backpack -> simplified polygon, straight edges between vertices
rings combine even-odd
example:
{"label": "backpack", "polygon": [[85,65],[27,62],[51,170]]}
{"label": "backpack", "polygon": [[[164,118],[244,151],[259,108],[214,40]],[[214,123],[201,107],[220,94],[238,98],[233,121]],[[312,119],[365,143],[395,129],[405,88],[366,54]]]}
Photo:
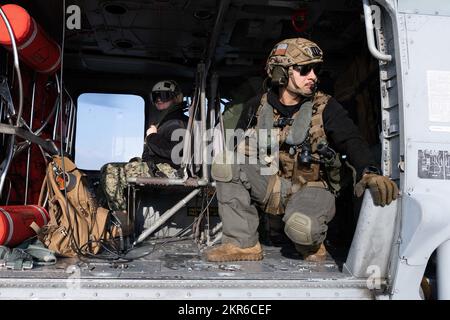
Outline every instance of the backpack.
{"label": "backpack", "polygon": [[100,241],[108,239],[112,237],[111,233],[107,230],[107,225],[109,210],[98,206],[95,197],[88,187],[86,176],[82,171],[80,171],[70,159],[64,157],[65,184],[67,195],[67,202],[64,193],[64,187],[62,163],[62,158],[59,156],[54,156],[53,161],[49,163],[39,199],[39,205],[43,206],[46,199],[45,195],[48,194],[47,208],[50,216],[50,222],[40,230],[38,237],[49,249],[53,250],[59,255],[67,257],[73,257],[83,254],[94,254],[98,253],[101,247]]}

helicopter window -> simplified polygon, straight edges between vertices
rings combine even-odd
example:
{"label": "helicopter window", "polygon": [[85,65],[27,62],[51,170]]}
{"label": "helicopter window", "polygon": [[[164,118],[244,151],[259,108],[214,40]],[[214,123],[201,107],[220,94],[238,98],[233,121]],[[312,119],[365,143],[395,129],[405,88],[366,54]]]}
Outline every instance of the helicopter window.
{"label": "helicopter window", "polygon": [[132,158],[141,156],[143,149],[144,118],[145,102],[143,98],[137,95],[119,94],[83,93],[78,99],[76,138],[75,144],[76,148],[75,160],[79,167],[86,170],[99,170],[104,163],[115,162],[127,162]]}

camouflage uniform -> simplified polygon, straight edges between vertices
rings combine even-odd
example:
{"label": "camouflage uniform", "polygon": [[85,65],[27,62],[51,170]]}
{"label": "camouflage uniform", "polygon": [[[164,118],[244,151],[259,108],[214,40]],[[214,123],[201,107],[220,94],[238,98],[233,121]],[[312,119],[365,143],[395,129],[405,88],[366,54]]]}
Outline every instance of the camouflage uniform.
{"label": "camouflage uniform", "polygon": [[127,203],[125,190],[128,186],[127,179],[133,177],[157,177],[173,179],[179,178],[176,169],[173,168],[174,164],[171,159],[171,155],[172,149],[180,142],[171,140],[173,131],[180,128],[186,128],[187,118],[184,114],[184,109],[183,96],[177,83],[171,80],[165,80],[159,82],[153,87],[151,97],[152,103],[155,104],[154,96],[166,92],[174,103],[168,108],[157,113],[156,121],[153,125],[157,126],[157,132],[147,135],[145,139],[144,148],[142,159],[125,163],[109,163],[104,165],[101,169],[100,185],[109,208],[114,211],[123,211],[127,210]]}
{"label": "camouflage uniform", "polygon": [[[243,163],[229,164],[213,163],[211,173],[216,182],[219,215],[223,223],[222,245],[206,253],[207,260],[218,262],[253,260],[261,260],[263,256],[258,234],[259,219],[257,205],[267,213],[283,215],[284,231],[304,259],[311,261],[322,261],[326,259],[326,249],[322,242],[326,239],[327,225],[335,215],[335,197],[343,180],[338,153],[345,154],[355,167],[360,178],[369,166],[377,163],[371,158],[368,145],[361,137],[357,128],[347,116],[343,107],[336,100],[315,89],[307,90],[296,83],[294,69],[301,75],[306,76],[323,61],[321,49],[314,43],[306,39],[299,38],[283,40],[274,47],[267,61],[267,71],[273,88],[258,99],[252,99],[244,108],[243,117],[250,116],[239,122],[248,124],[248,137],[237,146],[237,152],[249,157],[253,155],[259,160],[258,164]],[[372,186],[371,190],[378,188],[379,199],[388,199],[382,205],[390,203],[397,195],[396,185],[386,177],[374,174],[361,180],[362,192],[367,185]],[[275,88],[285,88],[290,93],[302,96],[295,106],[285,106]],[[261,136],[262,130],[276,130],[274,136],[279,142],[272,148],[271,138],[266,135]],[[247,140],[252,138],[251,132],[259,132],[259,138],[253,146],[246,147]],[[270,175],[262,175],[262,169],[268,169],[269,166],[277,168],[277,172]],[[268,147],[276,152],[270,157],[264,156]],[[283,118],[290,122],[278,122]],[[257,123],[251,124],[254,117]],[[333,149],[328,149],[329,142]]]}
{"label": "camouflage uniform", "polygon": [[128,186],[127,179],[131,177],[153,177],[155,176],[173,179],[179,178],[176,170],[169,163],[159,163],[154,167],[147,162],[141,161],[140,160],[126,163],[109,163],[104,165],[101,169],[101,174],[100,183],[105,199],[110,210],[117,211],[123,211],[127,210],[127,203],[125,195],[125,190]]}
{"label": "camouflage uniform", "polygon": [[[282,215],[285,222],[285,233],[295,243],[310,248],[315,248],[323,242],[326,236],[327,224],[334,217],[335,211],[334,195],[327,189],[327,184],[321,173],[319,164],[315,163],[302,167],[298,161],[303,142],[307,140],[311,148],[311,154],[318,160],[317,147],[318,143],[326,139],[323,127],[322,113],[331,98],[321,92],[314,92],[312,96],[302,101],[302,113],[299,108],[291,115],[290,119],[299,119],[298,123],[285,125],[279,132],[278,137],[280,147],[278,151],[280,168],[276,174],[262,176],[261,168],[268,166],[262,161],[258,164],[234,164],[225,180],[215,176],[216,168],[212,168],[212,175],[216,180],[219,214],[223,223],[223,243],[230,243],[241,248],[250,248],[257,244],[259,219],[256,206],[271,214]],[[322,63],[322,51],[316,44],[305,39],[286,39],[278,43],[272,51],[267,62],[267,71],[273,83],[278,86],[286,86],[294,65]],[[269,98],[269,94],[265,93],[260,99],[259,106],[256,111],[256,120],[255,129],[273,129],[275,121],[283,117]],[[247,156],[251,153],[241,146],[242,142],[236,150]],[[268,149],[263,141],[258,141],[258,149]],[[291,145],[296,145],[295,154],[291,154]],[[278,95],[273,94],[274,99],[278,101]],[[309,109],[309,116],[305,111]]]}
{"label": "camouflage uniform", "polygon": [[147,162],[137,161],[127,163],[106,163],[101,169],[101,176],[100,181],[109,209],[115,211],[125,211],[127,208],[127,203],[124,191],[127,187],[127,179],[131,177],[150,177],[154,176]]}

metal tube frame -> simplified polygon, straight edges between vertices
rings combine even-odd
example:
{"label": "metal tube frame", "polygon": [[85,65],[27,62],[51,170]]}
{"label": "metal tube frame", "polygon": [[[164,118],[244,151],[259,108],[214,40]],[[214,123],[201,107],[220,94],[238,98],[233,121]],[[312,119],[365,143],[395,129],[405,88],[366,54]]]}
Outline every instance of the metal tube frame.
{"label": "metal tube frame", "polygon": [[10,138],[10,142],[9,140],[7,155],[5,159],[0,166],[0,173],[1,171],[0,180],[0,197],[1,195],[3,190],[4,184],[8,170],[12,160],[14,153],[14,146],[15,136],[11,134]]}
{"label": "metal tube frame", "polygon": [[49,114],[46,119],[41,126],[41,127],[34,132],[35,136],[36,134],[38,137],[48,124],[50,120],[58,109],[59,101],[59,95],[58,95],[55,100],[54,106]]}
{"label": "metal tube frame", "polygon": [[133,244],[134,245],[135,245],[143,241],[161,226],[184,206],[201,191],[201,187],[192,191],[182,199],[174,206],[170,209],[163,213],[153,226],[145,230],[138,238]]}
{"label": "metal tube frame", "polygon": [[23,86],[22,79],[19,62],[18,53],[16,42],[12,28],[9,21],[4,12],[0,6],[0,14],[2,17],[4,21],[8,31],[11,41],[14,60],[14,67],[15,67],[18,79],[17,80],[19,88],[19,107],[17,115],[16,124],[16,126],[20,126],[21,119],[23,110]]}
{"label": "metal tube frame", "polygon": [[72,98],[66,89],[65,90],[67,95],[68,95],[71,102],[71,115],[70,128],[68,134],[68,146],[69,144],[68,153],[71,154],[72,154],[73,147],[74,137],[76,122],[76,117],[77,107]]}
{"label": "metal tube frame", "polygon": [[[0,14],[6,26],[11,40],[14,62],[14,67],[16,71],[17,76],[17,80],[19,88],[19,107],[15,126],[20,126],[23,109],[23,86],[22,79],[19,62],[18,53],[17,47],[13,31],[9,21],[1,7],[0,8]],[[0,178],[0,196],[1,196],[7,172],[8,172],[14,153],[15,136],[13,135],[11,136],[6,158],[0,166],[1,175]],[[15,111],[13,107],[12,111],[12,115],[15,115]]]}
{"label": "metal tube frame", "polygon": [[[57,107],[62,103],[61,100],[61,89],[58,77],[59,76],[55,75],[58,97],[58,102],[56,110],[55,120],[54,123],[53,134],[52,139],[55,140],[56,140],[58,124],[59,120],[59,113],[62,112],[61,108]],[[62,145],[61,148],[63,147]]]}
{"label": "metal tube frame", "polygon": [[[31,150],[31,143],[28,147],[27,154],[26,171],[25,188],[24,201],[24,205],[27,205],[28,199],[29,178],[30,172]],[[35,106],[36,90],[36,73],[34,73],[33,77],[32,94],[31,107],[29,125],[30,131],[32,132],[33,125],[34,111]]]}
{"label": "metal tube frame", "polygon": [[207,53],[205,67],[205,74],[207,75],[212,62],[213,56],[214,58],[217,43],[223,24],[225,15],[231,3],[231,0],[221,0],[219,6],[218,12],[216,18],[214,27],[210,41]]}
{"label": "metal tube frame", "polygon": [[388,62],[392,60],[392,55],[389,55],[381,53],[376,47],[375,42],[375,37],[373,31],[374,27],[372,21],[372,16],[371,9],[369,4],[369,0],[362,0],[363,4],[365,23],[367,42],[369,50],[374,57],[379,60],[383,61]]}
{"label": "metal tube frame", "polygon": [[[183,157],[181,167],[185,168],[186,171],[191,164],[192,166],[191,159],[191,152],[190,154],[192,144],[191,141],[192,138],[191,133],[193,126],[195,115],[197,109],[199,98],[198,90],[196,90],[191,103],[189,110],[189,118],[184,142],[183,147]],[[198,72],[196,75],[196,84],[198,84]],[[185,171],[185,176],[187,176],[187,172]]]}
{"label": "metal tube frame", "polygon": [[[8,149],[6,153],[6,157],[0,165],[0,196],[2,193],[4,184],[6,177],[7,172],[11,162],[15,153],[14,147],[15,137],[14,135],[10,135],[8,145]],[[0,84],[0,88],[2,96],[3,96],[8,109],[4,112],[8,116],[8,110],[10,115],[13,115],[15,112],[6,77],[2,77],[0,80],[3,82]],[[10,124],[12,125],[12,118],[8,117]]]}
{"label": "metal tube frame", "polygon": [[207,74],[204,64],[199,64],[199,71],[201,76],[200,99],[200,104],[201,126],[201,136],[202,142],[201,140],[202,152],[202,177],[199,181],[199,185],[207,185],[209,181],[208,171],[208,167],[207,158],[208,160],[207,151],[207,143],[206,134],[207,130],[206,121],[206,78]]}
{"label": "metal tube frame", "polygon": [[[206,95],[206,81],[209,68],[213,59],[218,38],[222,27],[225,14],[231,2],[230,0],[225,0],[220,2],[220,5],[206,58],[206,64],[198,64],[198,72],[200,88],[200,102],[201,131],[202,163],[202,178],[198,180],[198,186],[206,186],[209,182],[207,144],[207,131],[206,116],[207,112]],[[134,243],[133,246],[142,241],[158,228],[191,199],[200,192],[201,188],[194,190],[190,193],[173,207],[164,213],[156,223],[156,224],[142,233]],[[185,179],[172,179],[165,184],[171,184],[175,185],[184,184]],[[188,123],[188,133],[192,127],[192,116]],[[189,149],[185,148],[190,146],[190,141],[186,142],[187,138],[184,143],[185,151]],[[193,106],[196,106],[197,101],[195,96]],[[184,152],[183,160],[187,159]],[[215,81],[213,76],[213,82]]]}

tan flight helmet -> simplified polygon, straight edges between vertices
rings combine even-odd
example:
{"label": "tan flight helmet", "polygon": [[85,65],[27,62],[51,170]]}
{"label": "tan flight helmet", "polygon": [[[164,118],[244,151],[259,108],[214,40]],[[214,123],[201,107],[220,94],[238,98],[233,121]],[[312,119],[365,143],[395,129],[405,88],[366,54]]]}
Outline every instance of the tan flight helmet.
{"label": "tan flight helmet", "polygon": [[317,44],[305,38],[293,38],[291,39],[286,39],[277,43],[272,50],[266,62],[266,71],[271,80],[272,85],[279,86],[286,86],[289,78],[289,67],[296,65],[305,65],[315,63],[323,63],[323,52]]}
{"label": "tan flight helmet", "polygon": [[156,83],[153,87],[151,93],[151,101],[154,105],[159,97],[163,102],[174,99],[175,105],[180,105],[183,100],[183,95],[180,89],[178,84],[173,80],[164,80]]}

